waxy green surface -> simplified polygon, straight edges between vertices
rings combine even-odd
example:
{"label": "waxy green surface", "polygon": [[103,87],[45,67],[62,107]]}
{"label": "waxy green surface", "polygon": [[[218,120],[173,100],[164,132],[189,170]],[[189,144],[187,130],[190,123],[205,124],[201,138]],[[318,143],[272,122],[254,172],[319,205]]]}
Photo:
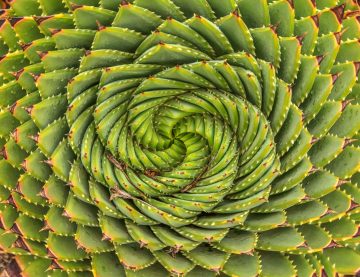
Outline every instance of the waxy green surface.
{"label": "waxy green surface", "polygon": [[360,54],[360,12],[358,4],[350,0],[140,0],[129,1],[108,0],[12,0],[0,13],[0,247],[3,252],[14,254],[24,276],[131,276],[240,276],[332,276],[357,274],[360,268],[359,227],[360,215],[360,151],[357,140],[360,126],[359,85]]}

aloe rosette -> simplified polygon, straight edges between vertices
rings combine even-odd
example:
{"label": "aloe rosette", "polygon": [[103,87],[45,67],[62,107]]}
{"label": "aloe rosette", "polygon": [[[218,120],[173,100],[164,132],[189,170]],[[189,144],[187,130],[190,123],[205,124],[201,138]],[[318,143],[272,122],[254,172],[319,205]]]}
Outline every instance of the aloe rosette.
{"label": "aloe rosette", "polygon": [[355,275],[360,268],[359,230],[360,194],[359,187],[360,151],[356,140],[360,126],[359,85],[360,51],[360,13],[358,5],[350,0],[220,0],[139,0],[131,1],[107,0],[13,0],[2,10],[0,34],[0,150],[0,200],[0,246],[3,252],[13,254],[24,276],[318,276]]}

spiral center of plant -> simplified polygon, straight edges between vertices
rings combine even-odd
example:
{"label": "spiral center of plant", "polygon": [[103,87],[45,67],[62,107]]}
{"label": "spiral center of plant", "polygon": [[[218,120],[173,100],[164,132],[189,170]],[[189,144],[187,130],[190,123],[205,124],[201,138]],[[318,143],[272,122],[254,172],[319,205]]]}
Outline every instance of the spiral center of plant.
{"label": "spiral center of plant", "polygon": [[[83,139],[83,145],[92,144],[91,150],[83,150],[82,161],[96,182],[104,184],[110,188],[112,200],[116,202],[126,201],[138,209],[152,221],[175,227],[190,225],[213,229],[220,229],[236,226],[245,220],[248,209],[245,203],[250,198],[260,198],[260,203],[268,200],[271,181],[278,175],[279,161],[275,153],[275,145],[271,129],[267,120],[258,107],[261,97],[253,88],[244,86],[240,79],[232,84],[221,83],[212,75],[214,67],[223,72],[239,72],[241,76],[253,79],[254,85],[260,86],[258,79],[252,72],[227,61],[195,62],[166,69],[162,67],[165,61],[158,61],[150,54],[154,51],[152,47],[144,56],[153,61],[151,65],[143,64],[121,65],[102,70],[94,114],[94,121],[86,130]],[[116,207],[122,212],[126,209],[123,204]],[[126,216],[135,221],[134,215],[130,212]],[[251,171],[256,172],[253,176],[249,175]]]}

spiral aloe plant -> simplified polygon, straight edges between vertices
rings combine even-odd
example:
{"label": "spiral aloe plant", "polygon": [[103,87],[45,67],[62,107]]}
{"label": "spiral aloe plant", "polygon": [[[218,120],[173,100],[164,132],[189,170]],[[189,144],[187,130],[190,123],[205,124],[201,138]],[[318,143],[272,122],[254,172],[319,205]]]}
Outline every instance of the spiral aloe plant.
{"label": "spiral aloe plant", "polygon": [[356,275],[360,268],[360,188],[360,150],[356,141],[360,124],[360,84],[358,80],[360,65],[360,13],[358,4],[349,0],[74,0],[12,0],[1,10],[0,57],[0,246],[3,253],[13,254],[24,276],[152,276],[323,276]]}

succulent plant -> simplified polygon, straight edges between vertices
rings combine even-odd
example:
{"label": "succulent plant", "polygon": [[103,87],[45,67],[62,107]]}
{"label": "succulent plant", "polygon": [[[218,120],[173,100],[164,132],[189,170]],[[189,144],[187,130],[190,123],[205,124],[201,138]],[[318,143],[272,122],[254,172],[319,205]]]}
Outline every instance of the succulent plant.
{"label": "succulent plant", "polygon": [[350,0],[75,0],[14,0],[5,4],[1,14],[0,41],[0,211],[0,246],[3,253],[13,254],[24,276],[157,276],[322,276],[355,275],[360,268],[360,189],[360,151],[357,141],[360,124],[360,84],[358,80],[360,65],[360,13],[358,4]]}

